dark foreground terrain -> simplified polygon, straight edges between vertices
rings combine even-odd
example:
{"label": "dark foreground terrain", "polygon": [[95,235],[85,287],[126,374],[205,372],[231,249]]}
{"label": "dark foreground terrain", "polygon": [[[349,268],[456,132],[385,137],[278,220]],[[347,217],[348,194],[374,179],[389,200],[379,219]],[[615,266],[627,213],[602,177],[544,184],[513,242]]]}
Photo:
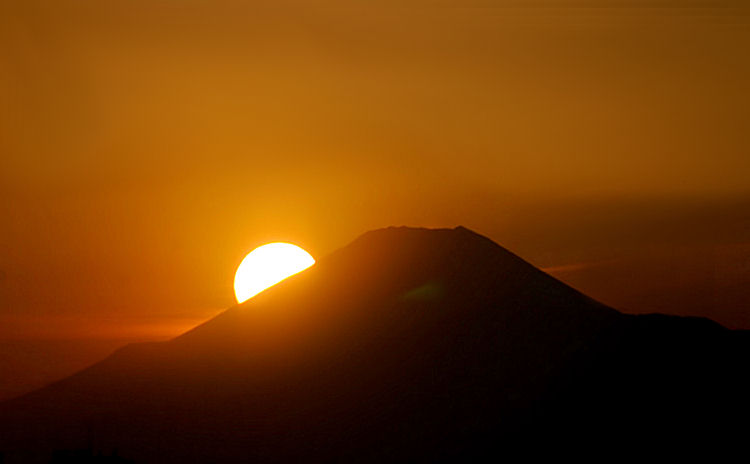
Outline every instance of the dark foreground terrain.
{"label": "dark foreground terrain", "polygon": [[746,332],[730,331],[708,320],[657,315],[624,315],[589,298],[540,271],[488,239],[461,227],[438,230],[391,228],[368,233],[299,274],[169,342],[130,345],[88,369],[31,394],[0,404],[0,447],[7,463],[64,461],[79,452],[97,462],[190,462],[499,460],[520,452],[530,456],[558,457],[564,455],[609,460],[628,453],[644,457],[700,455],[719,457],[734,451],[747,453],[749,384],[744,378],[750,352],[750,338]]}

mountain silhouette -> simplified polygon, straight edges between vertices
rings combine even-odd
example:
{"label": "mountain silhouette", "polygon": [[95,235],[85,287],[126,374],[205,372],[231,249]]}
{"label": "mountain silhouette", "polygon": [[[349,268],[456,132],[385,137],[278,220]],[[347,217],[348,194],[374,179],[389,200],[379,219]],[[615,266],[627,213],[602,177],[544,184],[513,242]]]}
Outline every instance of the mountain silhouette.
{"label": "mountain silhouette", "polygon": [[34,393],[0,404],[0,446],[7,462],[47,462],[61,450],[114,450],[135,462],[424,461],[502,459],[514,452],[550,457],[565,453],[594,456],[658,451],[671,454],[740,447],[747,433],[748,383],[745,379],[750,343],[747,332],[730,331],[707,319],[652,315],[625,315],[591,299],[541,271],[490,240],[463,227],[431,230],[400,227],[369,232],[303,271],[169,342],[128,345],[98,364]]}

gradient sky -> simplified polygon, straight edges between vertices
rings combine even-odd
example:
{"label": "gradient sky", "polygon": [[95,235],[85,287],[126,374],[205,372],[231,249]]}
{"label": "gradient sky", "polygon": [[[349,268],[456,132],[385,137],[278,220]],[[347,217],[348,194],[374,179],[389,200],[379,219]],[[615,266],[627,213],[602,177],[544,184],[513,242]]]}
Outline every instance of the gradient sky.
{"label": "gradient sky", "polygon": [[392,225],[472,228],[596,298],[621,310],[710,316],[728,326],[750,328],[750,8],[740,1],[502,1],[498,0],[304,1],[111,1],[0,1],[0,340],[81,338],[142,339],[172,336],[233,304],[232,274],[245,254],[262,243],[281,240],[297,243],[318,257],[342,246],[366,230]]}

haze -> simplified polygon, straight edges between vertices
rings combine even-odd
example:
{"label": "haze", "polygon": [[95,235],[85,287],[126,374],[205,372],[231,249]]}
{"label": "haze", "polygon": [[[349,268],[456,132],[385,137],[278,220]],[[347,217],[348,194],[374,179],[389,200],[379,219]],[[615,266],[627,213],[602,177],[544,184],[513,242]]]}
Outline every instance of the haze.
{"label": "haze", "polygon": [[266,2],[194,1],[23,1],[0,5],[0,218],[0,339],[150,339],[174,336],[233,304],[232,277],[239,262],[253,247],[272,241],[297,242],[317,258],[341,246],[366,230],[392,225],[451,227],[461,224],[478,231],[586,293],[620,310],[707,316],[733,328],[750,328],[750,155],[750,60],[750,10],[740,1],[535,1]]}

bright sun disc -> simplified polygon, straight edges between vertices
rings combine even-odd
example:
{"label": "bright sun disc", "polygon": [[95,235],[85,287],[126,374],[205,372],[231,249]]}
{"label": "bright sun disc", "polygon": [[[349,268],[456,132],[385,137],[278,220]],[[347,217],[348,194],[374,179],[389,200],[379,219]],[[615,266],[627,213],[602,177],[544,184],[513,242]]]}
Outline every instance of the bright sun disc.
{"label": "bright sun disc", "polygon": [[267,244],[259,247],[250,252],[242,261],[236,272],[234,283],[234,288],[237,301],[241,303],[292,275],[302,271],[315,263],[314,258],[302,248],[288,243],[277,242]]}

